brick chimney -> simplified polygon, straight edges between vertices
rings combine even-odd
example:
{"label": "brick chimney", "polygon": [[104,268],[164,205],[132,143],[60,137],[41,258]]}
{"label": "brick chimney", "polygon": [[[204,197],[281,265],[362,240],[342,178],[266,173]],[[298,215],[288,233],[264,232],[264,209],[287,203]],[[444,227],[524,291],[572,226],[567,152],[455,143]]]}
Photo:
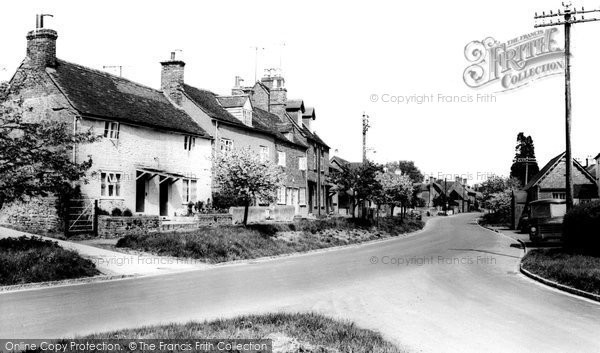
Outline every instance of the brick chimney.
{"label": "brick chimney", "polygon": [[273,69],[265,70],[265,76],[261,79],[261,83],[268,87],[270,92],[269,107],[270,112],[277,115],[282,119],[286,111],[285,107],[287,102],[287,90],[285,87],[285,80],[281,74],[278,70]]}
{"label": "brick chimney", "polygon": [[39,68],[54,67],[56,64],[56,41],[58,36],[55,30],[43,28],[43,18],[52,15],[43,14],[36,17],[36,29],[28,32],[27,37],[27,48],[26,55],[29,66]]}
{"label": "brick chimney", "polygon": [[170,60],[161,62],[162,67],[161,74],[161,90],[174,102],[178,105],[181,105],[183,95],[184,73],[185,62],[176,58],[175,52],[171,52]]}

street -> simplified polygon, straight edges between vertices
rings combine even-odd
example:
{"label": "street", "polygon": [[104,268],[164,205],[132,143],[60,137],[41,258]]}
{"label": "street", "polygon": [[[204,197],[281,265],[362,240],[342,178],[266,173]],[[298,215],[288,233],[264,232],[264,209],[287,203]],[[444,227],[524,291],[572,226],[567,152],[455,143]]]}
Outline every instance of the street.
{"label": "street", "polygon": [[0,294],[0,335],[4,338],[54,338],[162,323],[200,320],[271,311],[313,311],[354,321],[359,326],[379,331],[388,339],[410,350],[426,352],[600,352],[600,305],[547,288],[524,277],[517,270],[523,250],[509,246],[514,241],[478,226],[474,220],[480,215],[472,213],[431,219],[423,232],[413,236],[355,247],[263,261],[213,267],[209,269],[181,273]]}

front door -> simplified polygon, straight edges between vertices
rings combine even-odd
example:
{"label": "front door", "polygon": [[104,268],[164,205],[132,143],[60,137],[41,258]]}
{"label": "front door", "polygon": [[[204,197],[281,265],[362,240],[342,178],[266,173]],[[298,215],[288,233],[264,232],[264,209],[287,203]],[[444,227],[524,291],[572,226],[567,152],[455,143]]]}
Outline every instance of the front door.
{"label": "front door", "polygon": [[136,188],[136,212],[144,213],[145,209],[145,205],[146,191],[147,180],[144,176],[140,176],[142,172],[137,171]]}
{"label": "front door", "polygon": [[160,179],[159,190],[159,212],[160,216],[168,216],[168,198],[169,194],[168,189],[169,184],[165,177],[161,175]]}

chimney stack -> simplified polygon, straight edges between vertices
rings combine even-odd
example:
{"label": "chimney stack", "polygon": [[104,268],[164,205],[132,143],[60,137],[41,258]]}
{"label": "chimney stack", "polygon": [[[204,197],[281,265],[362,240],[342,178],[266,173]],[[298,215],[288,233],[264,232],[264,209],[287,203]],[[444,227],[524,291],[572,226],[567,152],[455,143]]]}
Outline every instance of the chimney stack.
{"label": "chimney stack", "polygon": [[52,15],[46,14],[36,15],[36,29],[28,32],[27,37],[27,50],[26,55],[30,66],[43,69],[47,67],[54,67],[56,64],[56,41],[58,36],[55,30],[44,28],[44,17],[52,17]]}
{"label": "chimney stack", "polygon": [[183,95],[182,90],[184,82],[184,72],[185,62],[176,58],[176,51],[171,52],[170,60],[161,62],[162,67],[161,74],[161,90],[174,102],[180,106]]}
{"label": "chimney stack", "polygon": [[261,78],[261,83],[269,88],[270,95],[269,100],[269,111],[272,113],[277,115],[282,119],[286,111],[285,107],[287,102],[287,90],[285,87],[285,80],[281,74],[280,70],[274,69],[265,69],[265,74],[263,78]]}

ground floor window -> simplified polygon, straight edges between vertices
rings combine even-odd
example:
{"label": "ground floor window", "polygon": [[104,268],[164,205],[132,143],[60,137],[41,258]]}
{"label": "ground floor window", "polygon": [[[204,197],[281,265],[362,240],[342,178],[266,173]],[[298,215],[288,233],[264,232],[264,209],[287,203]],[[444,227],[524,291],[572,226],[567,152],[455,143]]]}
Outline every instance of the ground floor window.
{"label": "ground floor window", "polygon": [[121,196],[121,184],[122,174],[118,172],[101,172],[101,197],[114,198]]}
{"label": "ground floor window", "polygon": [[192,202],[196,202],[197,198],[197,180],[193,180],[185,179],[183,181],[183,188],[182,193],[184,198],[184,202],[187,203]]}
{"label": "ground floor window", "polygon": [[285,204],[286,202],[286,189],[285,187],[281,187],[278,189],[277,198],[277,203],[280,204]]}
{"label": "ground floor window", "polygon": [[306,205],[306,188],[300,188],[299,191],[299,204],[302,205]]}

